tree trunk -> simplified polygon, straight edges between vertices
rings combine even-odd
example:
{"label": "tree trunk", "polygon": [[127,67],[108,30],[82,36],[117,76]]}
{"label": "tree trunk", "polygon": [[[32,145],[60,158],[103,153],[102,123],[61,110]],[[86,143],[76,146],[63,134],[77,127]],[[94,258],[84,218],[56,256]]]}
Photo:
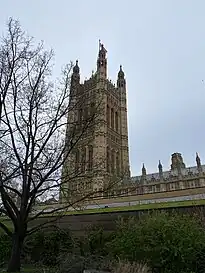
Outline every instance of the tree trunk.
{"label": "tree trunk", "polygon": [[10,258],[8,265],[7,273],[8,272],[20,272],[21,264],[21,253],[23,242],[23,241],[17,233],[16,232],[13,236],[12,247]]}

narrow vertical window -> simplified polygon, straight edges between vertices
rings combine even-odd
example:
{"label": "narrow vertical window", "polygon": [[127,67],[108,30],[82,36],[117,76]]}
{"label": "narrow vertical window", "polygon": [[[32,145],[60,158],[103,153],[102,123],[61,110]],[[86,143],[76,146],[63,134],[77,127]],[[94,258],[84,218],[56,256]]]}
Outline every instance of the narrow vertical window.
{"label": "narrow vertical window", "polygon": [[110,108],[107,104],[107,126],[110,127]]}
{"label": "narrow vertical window", "polygon": [[156,191],[159,192],[160,192],[160,184],[157,184],[156,187]]}
{"label": "narrow vertical window", "polygon": [[82,150],[81,159],[81,172],[84,173],[85,171],[86,157],[86,150],[85,146]]}
{"label": "narrow vertical window", "polygon": [[85,107],[84,112],[84,118],[86,122],[88,119],[88,109],[89,108]]}
{"label": "narrow vertical window", "polygon": [[114,111],[112,107],[111,110],[111,128],[114,129]]}
{"label": "narrow vertical window", "polygon": [[88,159],[88,170],[91,171],[92,171],[93,167],[93,147],[91,146],[89,146]]}
{"label": "narrow vertical window", "polygon": [[83,112],[82,109],[79,109],[78,118],[79,123],[83,122],[82,121],[82,116]]}
{"label": "narrow vertical window", "polygon": [[118,133],[118,114],[119,113],[115,112],[115,129]]}
{"label": "narrow vertical window", "polygon": [[120,163],[119,156],[119,152],[117,152],[116,157],[116,170],[118,176],[120,173]]}
{"label": "narrow vertical window", "polygon": [[111,171],[113,175],[115,171],[115,155],[114,150],[112,150],[111,155]]}
{"label": "narrow vertical window", "polygon": [[79,159],[80,155],[79,154],[79,150],[77,149],[75,153],[75,171],[78,172],[79,168]]}
{"label": "narrow vertical window", "polygon": [[166,186],[166,191],[170,191],[170,183],[167,183]]}
{"label": "narrow vertical window", "polygon": [[90,106],[90,117],[93,118],[95,113],[95,104],[92,102]]}
{"label": "narrow vertical window", "polygon": [[110,151],[108,146],[107,148],[107,171],[109,174],[110,170]]}

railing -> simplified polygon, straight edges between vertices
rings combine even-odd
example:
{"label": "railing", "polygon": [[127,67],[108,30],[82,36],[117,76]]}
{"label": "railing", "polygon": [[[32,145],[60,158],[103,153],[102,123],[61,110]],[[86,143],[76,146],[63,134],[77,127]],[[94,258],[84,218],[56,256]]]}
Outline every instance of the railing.
{"label": "railing", "polygon": [[[175,197],[171,197],[154,199],[143,200],[135,201],[127,202],[129,201],[124,202],[120,202],[103,204],[88,205],[83,206],[83,208],[69,208],[65,210],[68,211],[73,211],[98,209],[105,208],[124,207],[147,204],[160,203],[173,202],[197,200],[205,200],[205,194],[198,194],[194,195],[191,195]],[[46,212],[49,212],[53,210],[54,210],[53,205],[52,208],[47,208],[42,211]],[[33,213],[37,213],[42,210],[37,210]],[[63,212],[63,207],[62,210]]]}

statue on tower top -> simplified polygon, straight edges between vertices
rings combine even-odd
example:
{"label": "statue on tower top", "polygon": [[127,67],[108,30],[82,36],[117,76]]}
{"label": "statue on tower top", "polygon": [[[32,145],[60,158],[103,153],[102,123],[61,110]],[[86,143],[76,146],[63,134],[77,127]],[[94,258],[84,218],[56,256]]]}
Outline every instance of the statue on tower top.
{"label": "statue on tower top", "polygon": [[98,58],[102,60],[105,59],[106,59],[106,55],[107,51],[104,46],[99,39],[99,51]]}

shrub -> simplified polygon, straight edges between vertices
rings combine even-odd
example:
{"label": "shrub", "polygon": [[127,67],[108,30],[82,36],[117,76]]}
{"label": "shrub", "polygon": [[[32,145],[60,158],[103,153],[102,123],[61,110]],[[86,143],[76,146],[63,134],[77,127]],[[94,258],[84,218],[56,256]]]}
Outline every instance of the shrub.
{"label": "shrub", "polygon": [[86,235],[84,239],[80,242],[81,251],[81,255],[86,255],[90,254],[91,255],[95,255],[96,253],[100,256],[105,256],[109,254],[108,251],[106,244],[112,240],[114,235],[114,233],[105,233],[102,227],[98,225],[94,225],[90,227],[89,227],[86,233]]}
{"label": "shrub", "polygon": [[27,254],[30,256],[31,261],[43,263],[45,265],[53,266],[58,264],[58,257],[63,253],[71,251],[72,247],[72,240],[69,232],[64,230],[57,229],[57,230],[50,232],[46,231],[39,231],[29,238],[26,244],[29,245],[29,250]]}
{"label": "shrub", "polygon": [[196,218],[185,215],[170,215],[163,213],[156,213],[141,218],[140,220],[130,219],[128,222],[124,221],[119,222],[116,237],[109,245],[110,252],[123,259],[127,259],[130,261],[148,262],[153,271],[159,273],[164,272],[177,273],[204,272],[205,268],[203,265],[204,261],[203,254],[205,250],[205,232],[201,225]]}

